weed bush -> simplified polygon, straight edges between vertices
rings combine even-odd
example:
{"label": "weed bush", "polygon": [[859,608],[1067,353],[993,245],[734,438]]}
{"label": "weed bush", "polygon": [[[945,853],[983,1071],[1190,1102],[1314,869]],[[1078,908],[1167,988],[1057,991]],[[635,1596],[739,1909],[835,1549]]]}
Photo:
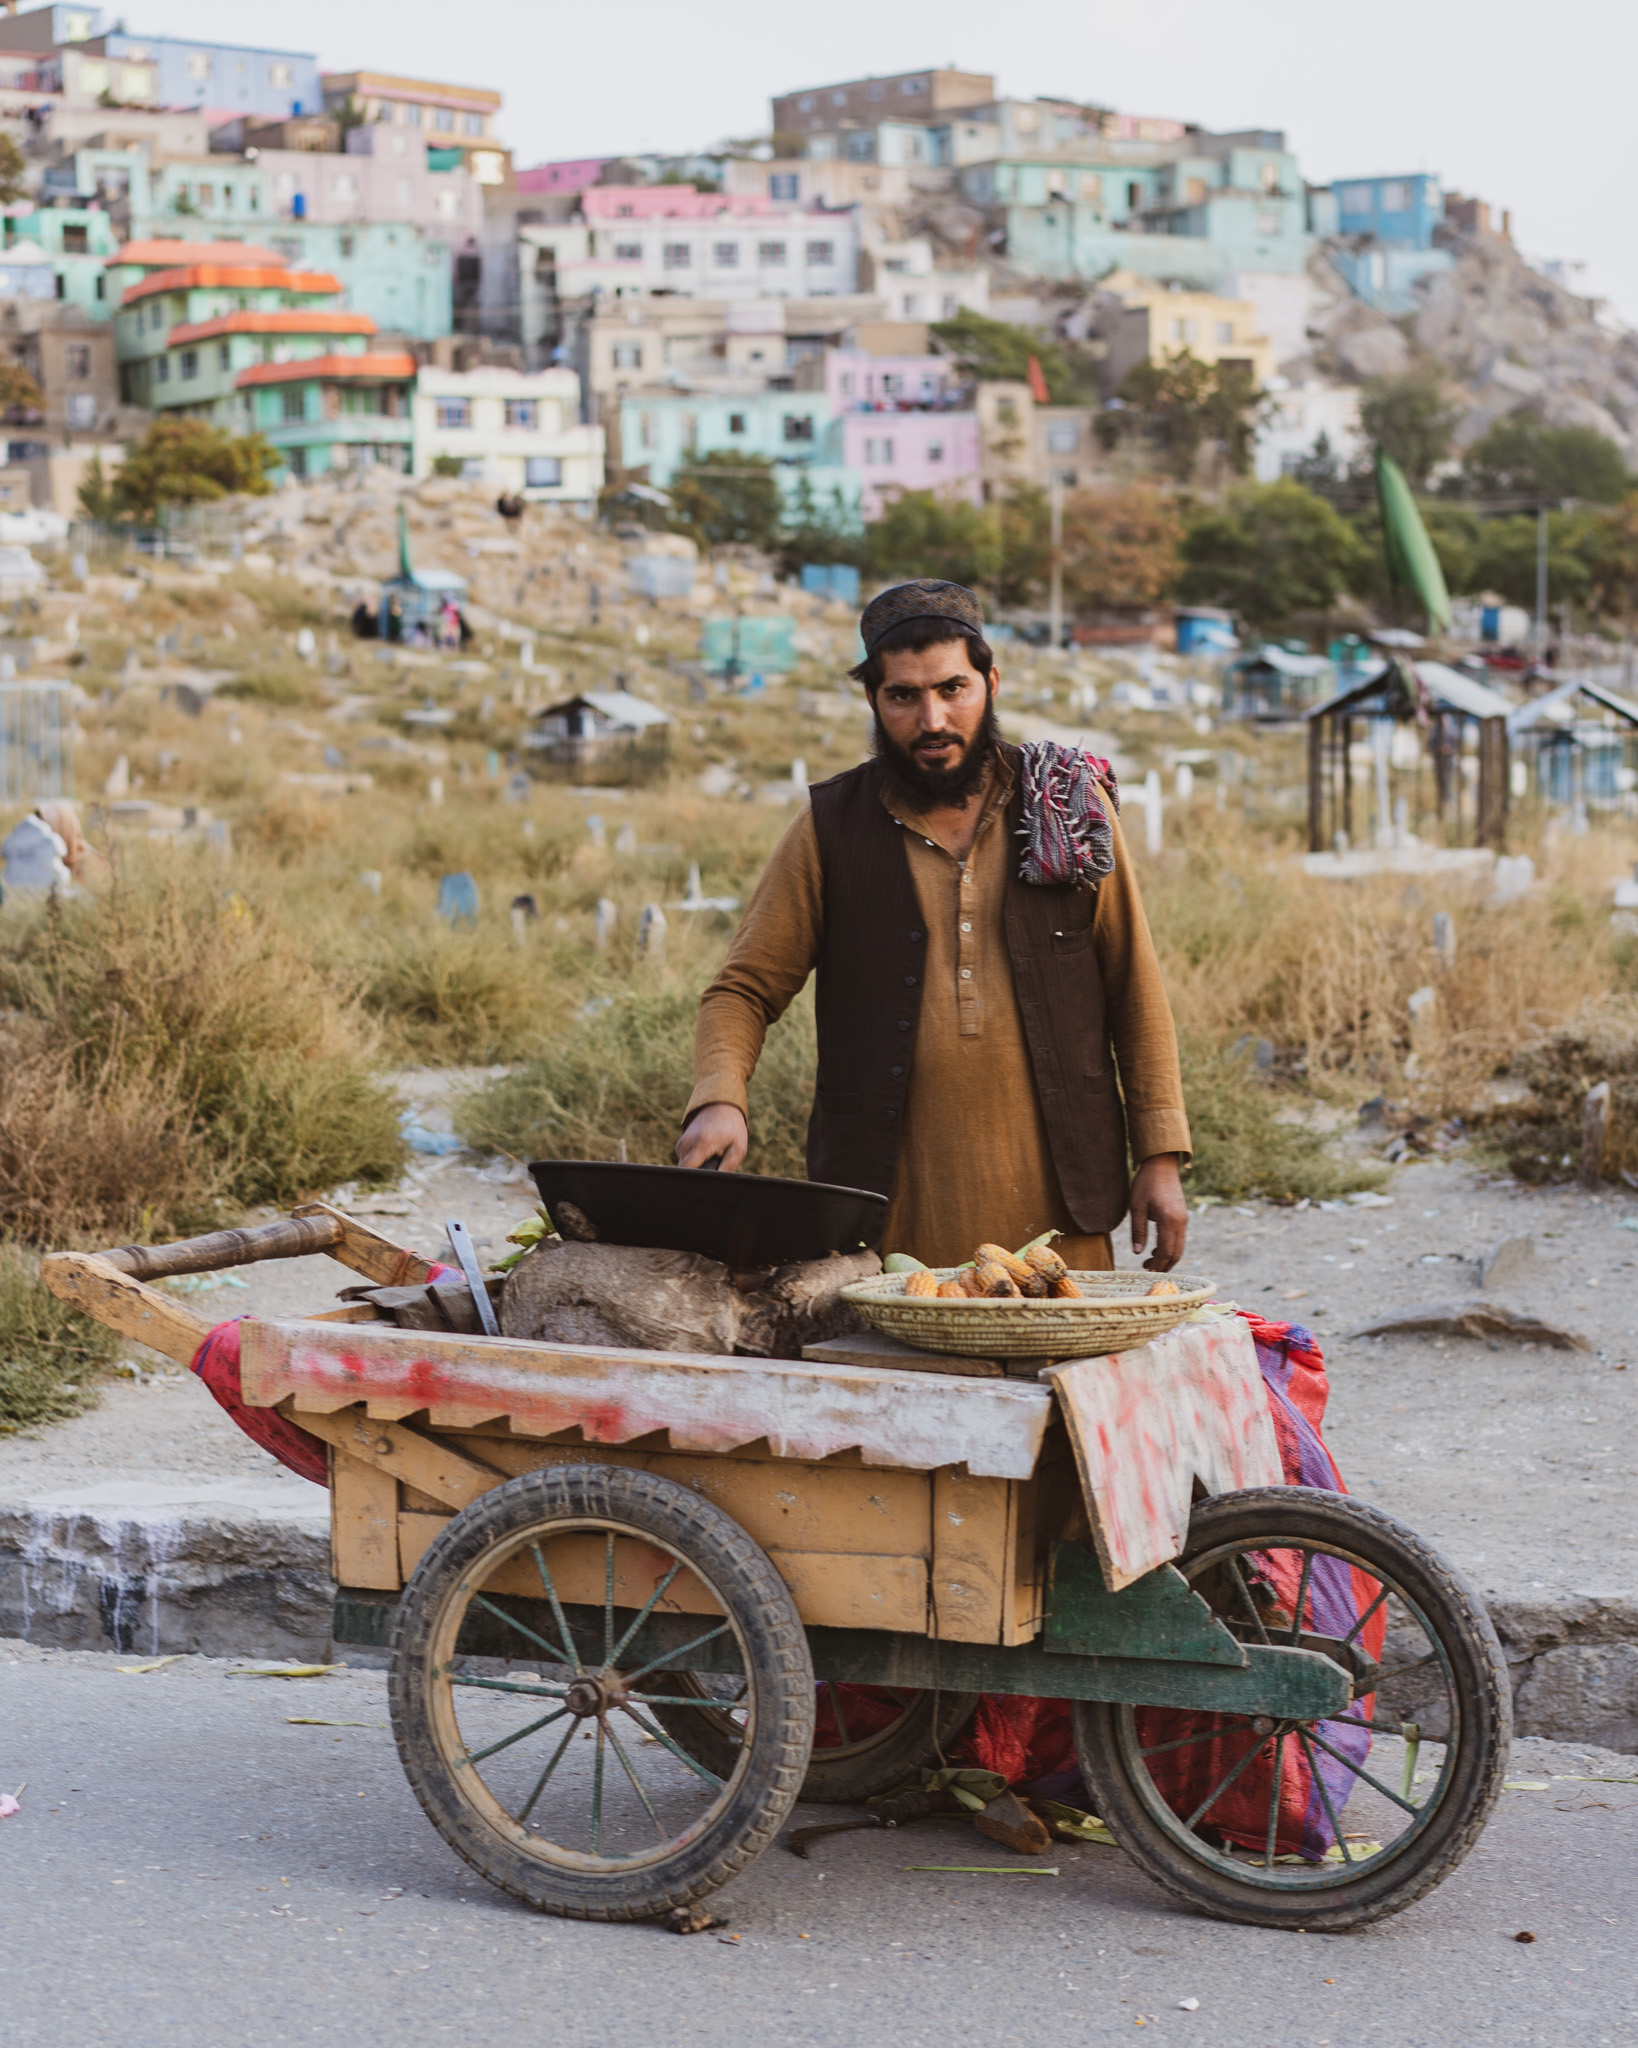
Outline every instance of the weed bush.
{"label": "weed bush", "polygon": [[1505,1156],[1512,1171],[1523,1182],[1542,1183],[1573,1178],[1579,1167],[1585,1097],[1590,1087],[1608,1080],[1611,1098],[1604,1167],[1607,1178],[1638,1175],[1638,1000],[1618,998],[1590,1007],[1572,1023],[1545,1034],[1515,1056],[1509,1075],[1527,1091],[1523,1100],[1506,1103],[1484,1119],[1487,1139]]}
{"label": "weed bush", "polygon": [[119,1340],[112,1331],[55,1299],[40,1282],[37,1259],[16,1244],[0,1244],[0,1436],[68,1418],[95,1403],[95,1383],[112,1359]]}
{"label": "weed bush", "polygon": [[37,1240],[200,1225],[221,1206],[289,1201],[347,1178],[390,1178],[402,1161],[395,1101],[372,1067],[372,1040],[356,1008],[337,996],[270,912],[259,912],[201,868],[177,865],[166,875],[111,884],[103,894],[8,911],[0,942],[0,997],[12,1013],[19,1054],[0,1083],[0,1226]]}
{"label": "weed bush", "polygon": [[1184,1180],[1190,1195],[1238,1200],[1257,1194],[1279,1202],[1332,1199],[1353,1189],[1378,1186],[1387,1175],[1379,1164],[1341,1159],[1320,1131],[1282,1119],[1279,1111],[1293,1100],[1256,1074],[1249,1051],[1225,1052],[1187,1032],[1180,1043],[1185,1098],[1195,1153]]}

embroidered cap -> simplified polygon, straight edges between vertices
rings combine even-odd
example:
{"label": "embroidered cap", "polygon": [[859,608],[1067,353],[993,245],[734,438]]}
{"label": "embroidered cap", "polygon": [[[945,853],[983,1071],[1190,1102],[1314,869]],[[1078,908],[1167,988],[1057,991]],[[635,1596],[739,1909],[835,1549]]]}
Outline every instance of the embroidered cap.
{"label": "embroidered cap", "polygon": [[962,633],[985,634],[985,621],[981,604],[972,591],[954,582],[932,579],[916,579],[883,591],[865,608],[860,621],[860,633],[868,656],[873,653],[884,636],[893,629],[912,620],[938,618],[950,620]]}

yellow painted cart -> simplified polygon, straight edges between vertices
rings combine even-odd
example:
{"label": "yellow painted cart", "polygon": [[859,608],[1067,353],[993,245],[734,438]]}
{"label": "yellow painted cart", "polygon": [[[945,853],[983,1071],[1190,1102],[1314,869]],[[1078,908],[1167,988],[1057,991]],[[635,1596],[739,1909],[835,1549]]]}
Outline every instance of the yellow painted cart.
{"label": "yellow painted cart", "polygon": [[[1437,1884],[1471,1847],[1499,1789],[1510,1727],[1505,1666],[1479,1597],[1411,1531],[1344,1495],[1282,1484],[1253,1347],[1238,1317],[1181,1329],[1142,1349],[1011,1378],[911,1354],[784,1361],[571,1346],[399,1327],[365,1302],[299,1319],[239,1324],[242,1400],[277,1412],[328,1448],[338,1640],[391,1647],[392,1724],[409,1781],[437,1830],[476,1870],[530,1905],[579,1918],[632,1920],[686,1908],[726,1882],[773,1839],[799,1798],[852,1802],[895,1787],[954,1740],[983,1692],[1071,1701],[1078,1758],[1100,1816],[1154,1880],[1210,1914],[1275,1926],[1350,1927],[1399,1908]],[[426,1283],[428,1263],[325,1204],[308,1204],[284,1221],[170,1245],[48,1257],[50,1288],[124,1334],[191,1364],[208,1325],[151,1281],[322,1250],[379,1287]]]}

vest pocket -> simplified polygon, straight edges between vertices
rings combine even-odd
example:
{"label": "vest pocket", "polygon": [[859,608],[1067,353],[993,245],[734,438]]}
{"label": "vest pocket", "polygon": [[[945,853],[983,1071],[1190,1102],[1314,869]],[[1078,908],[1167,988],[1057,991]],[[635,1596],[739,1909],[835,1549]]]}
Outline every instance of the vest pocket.
{"label": "vest pocket", "polygon": [[1093,950],[1094,938],[1094,927],[1090,922],[1082,926],[1052,932],[1051,943],[1053,957],[1059,959],[1089,953]]}
{"label": "vest pocket", "polygon": [[825,1116],[858,1114],[862,1111],[864,1098],[861,1092],[829,1089],[821,1085],[816,1091],[815,1109]]}

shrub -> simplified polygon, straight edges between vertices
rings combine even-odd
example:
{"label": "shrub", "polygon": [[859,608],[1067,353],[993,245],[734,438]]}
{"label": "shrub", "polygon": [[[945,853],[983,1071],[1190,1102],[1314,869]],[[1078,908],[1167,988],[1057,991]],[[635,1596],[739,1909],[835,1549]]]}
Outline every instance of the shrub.
{"label": "shrub", "polygon": [[1545,1034],[1514,1057],[1509,1074],[1528,1091],[1523,1100],[1505,1104],[1485,1119],[1490,1137],[1519,1179],[1533,1184],[1573,1178],[1579,1167],[1585,1097],[1592,1085],[1608,1080],[1611,1098],[1604,1166],[1606,1177],[1638,1174],[1638,1001],[1618,999],[1588,1007],[1576,1021]]}
{"label": "shrub", "polygon": [[391,1178],[403,1161],[395,1099],[371,1069],[371,1042],[357,1011],[330,988],[273,915],[258,912],[206,870],[177,868],[168,874],[115,881],[104,893],[8,913],[0,950],[0,997],[11,1011],[18,1052],[0,1089],[0,1226],[39,1240],[204,1223],[220,1206],[292,1201],[342,1180]]}
{"label": "shrub", "polygon": [[15,1244],[0,1244],[0,1436],[68,1418],[95,1403],[94,1381],[107,1366],[119,1341],[112,1331],[55,1299],[40,1282],[37,1259]]}
{"label": "shrub", "polygon": [[1186,1103],[1195,1153],[1184,1180],[1190,1195],[1236,1200],[1257,1194],[1279,1202],[1332,1199],[1352,1189],[1379,1185],[1386,1175],[1379,1164],[1344,1160],[1320,1131],[1281,1118],[1282,1095],[1254,1072],[1249,1052],[1225,1052],[1191,1034],[1184,1034],[1180,1045]]}

